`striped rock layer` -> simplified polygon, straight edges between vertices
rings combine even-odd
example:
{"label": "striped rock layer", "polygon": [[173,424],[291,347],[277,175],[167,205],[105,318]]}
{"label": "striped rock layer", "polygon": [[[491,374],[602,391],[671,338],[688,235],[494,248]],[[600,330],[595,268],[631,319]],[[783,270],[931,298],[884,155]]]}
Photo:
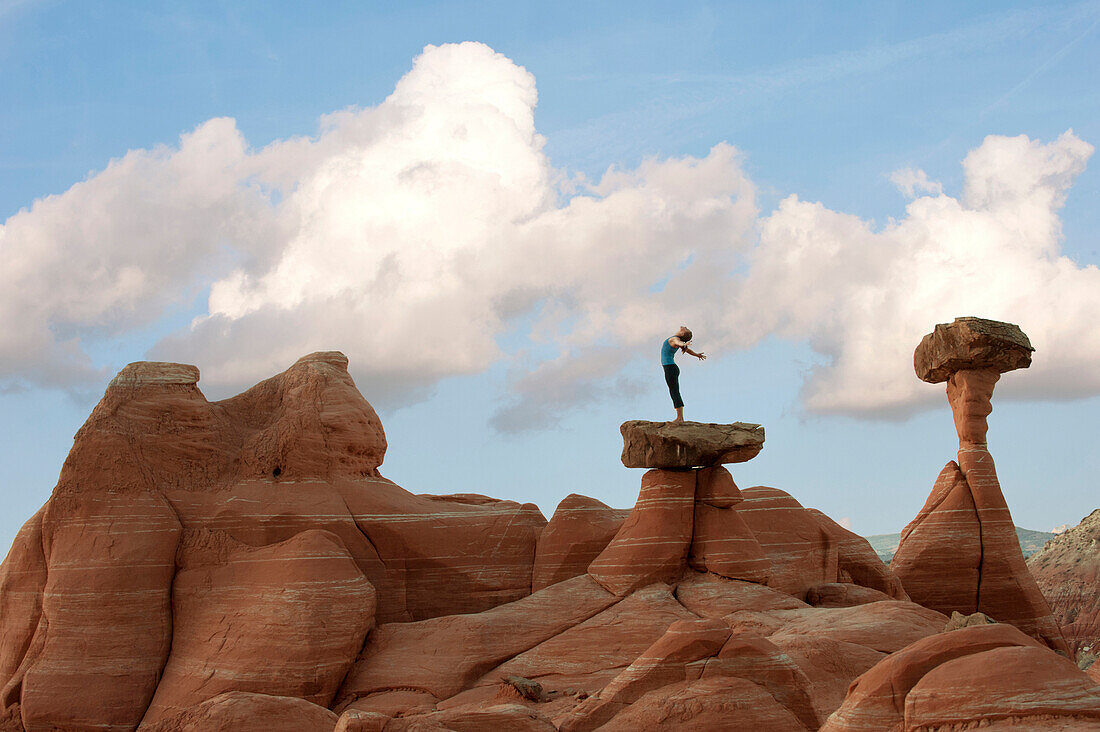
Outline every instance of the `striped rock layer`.
{"label": "striped rock layer", "polygon": [[[958,726],[1056,718],[1059,724],[1089,724],[1096,682],[1009,625],[990,625],[943,633],[948,617],[915,603],[866,541],[774,487],[738,488],[725,467],[647,471],[635,506],[627,513],[575,494],[562,502],[549,525],[536,507],[474,495],[413,495],[380,475],[386,444],[380,421],[354,386],[341,353],[317,353],[233,399],[210,403],[197,388],[198,370],[178,364],[133,364],[118,375],[78,436],[50,501],[24,526],[0,571],[0,730],[303,731],[690,729],[814,730],[825,724]],[[962,642],[984,627],[1012,637],[999,643]],[[960,461],[964,484],[987,466]],[[998,688],[980,678],[991,663],[998,668]],[[1026,590],[1001,584],[996,592],[1008,598]],[[939,647],[965,646],[966,652],[937,653]],[[957,383],[966,403],[970,381]]]}
{"label": "striped rock layer", "polygon": [[1055,620],[1060,626],[1072,651],[1076,653],[1086,648],[1094,650],[1100,649],[1100,546],[1100,509],[1096,509],[1075,527],[1058,535],[1027,560],[1028,568],[1050,605]]}
{"label": "striped rock layer", "polygon": [[997,621],[1009,623],[1056,650],[1069,655],[1069,647],[1022,555],[1013,520],[1002,492],[993,459],[986,446],[987,418],[992,410],[991,399],[999,374],[991,369],[957,371],[948,378],[947,391],[959,439],[958,462],[949,462],[940,474],[924,507],[903,532],[891,566],[912,600],[945,614],[982,612]]}

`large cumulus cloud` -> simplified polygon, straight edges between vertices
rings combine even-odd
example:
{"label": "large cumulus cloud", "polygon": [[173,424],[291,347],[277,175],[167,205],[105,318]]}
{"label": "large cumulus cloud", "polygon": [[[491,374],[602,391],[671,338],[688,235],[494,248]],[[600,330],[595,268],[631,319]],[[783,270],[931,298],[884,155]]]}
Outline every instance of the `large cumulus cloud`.
{"label": "large cumulus cloud", "polygon": [[827,361],[807,381],[803,400],[811,410],[901,415],[928,398],[909,366],[913,345],[931,324],[964,313],[1019,321],[1044,353],[1023,388],[1040,397],[1098,393],[1099,342],[1085,331],[1100,289],[1096,267],[1081,267],[1060,254],[1059,208],[1093,148],[1069,133],[1049,144],[1018,138],[990,137],[965,160],[966,189],[955,199],[921,171],[900,171],[893,178],[913,198],[903,219],[882,227],[792,196],[763,220],[737,150],[722,142],[701,158],[652,159],[631,170],[612,169],[592,183],[552,167],[533,121],[537,94],[533,75],[480,43],[427,47],[383,103],[326,115],[317,134],[250,149],[231,119],[209,120],[174,146],[131,152],[62,194],[37,201],[0,226],[0,313],[9,325],[0,337],[0,382],[65,387],[97,381],[104,366],[88,355],[88,344],[147,326],[209,287],[206,313],[152,347],[151,357],[198,363],[207,389],[229,391],[270,375],[311,349],[344,349],[365,392],[383,407],[408,402],[447,376],[480,373],[501,360],[510,364],[509,399],[493,422],[505,431],[543,425],[577,402],[632,393],[622,368],[634,358],[653,356],[654,342],[684,321],[693,325],[714,353],[749,347],[770,334],[809,342]]}

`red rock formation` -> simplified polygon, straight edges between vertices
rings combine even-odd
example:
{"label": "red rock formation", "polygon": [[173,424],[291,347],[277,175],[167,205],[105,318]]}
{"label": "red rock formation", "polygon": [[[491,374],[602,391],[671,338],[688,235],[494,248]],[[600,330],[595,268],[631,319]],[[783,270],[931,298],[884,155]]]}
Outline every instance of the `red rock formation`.
{"label": "red rock formation", "polygon": [[654,582],[675,580],[680,575],[685,565],[693,534],[694,499],[697,471],[652,469],[644,475],[637,503],[612,541],[589,566],[587,573],[609,591],[620,597]]}
{"label": "red rock formation", "polygon": [[1069,650],[1047,604],[1025,564],[1011,516],[999,484],[993,460],[986,446],[987,418],[992,410],[991,397],[1001,372],[1030,365],[1031,345],[1015,325],[964,317],[949,325],[940,325],[922,341],[914,356],[918,377],[933,383],[947,380],[947,393],[959,440],[958,463],[949,463],[942,471],[925,506],[903,532],[891,566],[915,601],[946,614],[983,612],[998,621],[1011,623],[1060,652]]}
{"label": "red rock formation", "polygon": [[217,695],[155,724],[142,726],[142,732],[193,732],[198,729],[204,732],[331,732],[338,718],[329,710],[298,698],[234,691]]}
{"label": "red rock formation", "polygon": [[[536,507],[474,495],[412,495],[379,474],[386,442],[376,415],[355,389],[339,353],[305,357],[283,373],[230,400],[210,403],[199,393],[195,368],[172,364],[134,364],[121,372],[78,435],[52,499],[24,528],[0,571],[0,674],[4,731],[119,729],[184,730],[433,730],[672,729],[812,730],[844,701],[835,723],[988,721],[996,703],[1028,722],[1055,715],[1061,725],[1085,721],[1092,688],[1022,633],[1002,624],[941,633],[947,617],[906,600],[905,591],[864,540],[774,488],[740,489],[722,466],[650,470],[628,517],[582,495],[566,499],[548,525]],[[984,417],[980,377],[958,377],[952,392],[970,448],[921,519],[929,527],[964,489],[974,529],[996,531],[1003,520],[989,485],[991,467],[977,442]],[[973,568],[997,597],[1027,601],[1027,588],[1009,583],[1017,568],[988,556]],[[1001,696],[978,679],[979,658],[1019,672]],[[747,457],[722,437],[703,437],[684,454]],[[942,690],[961,672],[975,677],[966,699]],[[679,434],[651,444],[653,456],[673,449]],[[1003,555],[1008,549],[983,534],[984,545]],[[1025,651],[985,655],[1014,643]]]}
{"label": "red rock formation", "polygon": [[1012,728],[1035,729],[1054,716],[1069,729],[1087,729],[1100,718],[1100,689],[1071,663],[1008,624],[978,625],[927,637],[882,660],[855,681],[841,706],[825,723],[821,732],[849,732],[894,729],[922,729],[953,725],[968,728],[1000,721]]}
{"label": "red rock formation", "polygon": [[326,708],[330,704],[374,620],[375,593],[337,537],[325,531],[305,531],[284,542],[259,548],[227,544],[225,536],[201,535],[186,551],[173,585],[173,646],[162,675],[162,680],[144,718],[144,724],[156,723],[222,692],[231,690],[300,698]]}
{"label": "red rock formation", "polygon": [[562,732],[588,732],[599,727],[645,694],[656,689],[691,678],[699,678],[703,667],[689,670],[688,665],[696,661],[714,656],[730,637],[730,628],[721,620],[679,620],[668,627],[664,635],[640,655],[598,693],[590,697],[571,712],[567,718],[558,725]]}
{"label": "red rock formation", "polygon": [[532,591],[536,591],[556,583],[585,573],[592,562],[605,548],[620,529],[629,512],[610,508],[598,500],[572,493],[560,502],[553,516],[538,538],[532,575]]}
{"label": "red rock formation", "polygon": [[[5,714],[30,729],[137,726],[156,692],[163,698],[192,699],[188,680],[171,671],[161,680],[173,638],[172,590],[181,532],[222,534],[247,546],[262,547],[290,540],[304,531],[323,530],[334,536],[377,592],[379,620],[422,618],[460,611],[476,612],[529,595],[535,544],[545,521],[534,506],[501,501],[413,496],[377,474],[387,446],[378,417],[354,387],[341,353],[319,353],[303,358],[286,371],[229,400],[209,403],[197,388],[197,368],[176,364],[142,363],[129,365],[115,378],[75,440],[50,501],[20,534],[0,573],[0,681]],[[316,684],[298,687],[304,697],[330,694],[333,682],[320,679],[352,661],[337,635],[309,640]],[[268,576],[268,583],[293,582],[293,562],[280,564],[289,574]],[[203,658],[225,674],[238,660]],[[259,597],[240,596],[240,606],[258,608]],[[251,688],[248,677],[222,688]]]}
{"label": "red rock formation", "polygon": [[1027,560],[1028,567],[1050,605],[1055,620],[1060,626],[1072,651],[1076,654],[1085,648],[1100,649],[1100,559],[1100,508],[1081,520],[1079,525],[1055,537],[1038,552]]}
{"label": "red rock formation", "polygon": [[557,635],[615,603],[616,599],[585,574],[542,590],[518,601],[476,614],[443,616],[413,623],[396,623],[379,626],[371,635],[341,691],[341,703],[346,704],[355,698],[390,689],[411,689],[430,693],[438,699],[444,699],[458,693],[497,664]]}
{"label": "red rock formation", "polygon": [[719,466],[698,471],[693,535],[689,555],[689,565],[700,571],[709,571],[727,578],[762,583],[768,582],[771,564],[753,533],[735,508],[745,500],[727,470]]}
{"label": "red rock formation", "polygon": [[945,662],[926,674],[911,689],[905,700],[905,720],[910,726],[940,727],[953,724],[971,723],[977,720],[1010,721],[1025,729],[1033,728],[1040,719],[1065,719],[1100,728],[1100,688],[1070,661],[1044,648],[1024,647],[1002,647]]}

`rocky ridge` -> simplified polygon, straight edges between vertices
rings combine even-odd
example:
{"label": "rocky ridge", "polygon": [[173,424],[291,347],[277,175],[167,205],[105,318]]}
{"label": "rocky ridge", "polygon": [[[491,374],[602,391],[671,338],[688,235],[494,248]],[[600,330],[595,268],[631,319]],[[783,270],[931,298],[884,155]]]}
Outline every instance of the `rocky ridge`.
{"label": "rocky ridge", "polygon": [[1056,536],[1028,560],[1028,567],[1050,605],[1055,619],[1061,627],[1071,650],[1083,660],[1096,657],[1100,651],[1100,508],[1087,516],[1076,526]]}
{"label": "rocky ridge", "polygon": [[[0,569],[0,680],[3,730],[235,730],[239,732],[398,730],[846,730],[988,725],[1022,730],[1052,719],[1063,729],[1093,729],[1100,721],[1100,686],[1052,650],[1001,617],[954,619],[916,602],[867,542],[776,487],[739,488],[725,466],[726,448],[682,464],[656,464],[642,476],[637,504],[626,513],[577,494],[564,499],[548,523],[534,506],[470,495],[413,495],[380,475],[386,444],[381,424],[350,378],[341,353],[307,355],[285,372],[232,399],[209,403],[200,392],[194,366],[137,363],[120,372],[78,435],[51,499],[24,527]],[[651,457],[686,441],[672,433],[668,447],[655,442]]]}

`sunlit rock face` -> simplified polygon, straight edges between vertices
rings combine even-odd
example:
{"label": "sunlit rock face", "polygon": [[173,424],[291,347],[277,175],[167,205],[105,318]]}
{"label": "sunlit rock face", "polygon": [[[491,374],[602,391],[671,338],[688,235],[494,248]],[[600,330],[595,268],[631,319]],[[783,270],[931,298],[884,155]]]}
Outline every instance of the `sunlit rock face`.
{"label": "sunlit rock face", "polygon": [[[229,400],[208,402],[192,365],[134,363],[118,374],[78,435],[50,501],[26,523],[0,570],[0,730],[305,731],[745,729],[780,732],[907,725],[988,724],[1002,707],[1027,723],[1054,718],[1067,730],[1092,722],[1095,682],[1041,643],[1003,622],[961,628],[927,602],[918,605],[865,541],[776,487],[739,488],[725,464],[751,459],[763,445],[763,428],[741,423],[655,430],[642,440],[624,425],[624,455],[642,446],[640,462],[660,462],[642,475],[634,508],[622,511],[576,493],[564,499],[548,524],[535,506],[475,495],[413,495],[380,474],[387,444],[379,418],[351,381],[342,353],[307,355],[284,372]],[[970,431],[967,450],[943,477],[920,525],[950,527],[959,552],[977,547],[986,555],[963,581],[948,575],[942,594],[961,604],[977,585],[994,609],[1030,607],[1026,588],[990,578],[1016,576],[995,559],[1012,554],[998,544],[984,444]],[[981,426],[997,370],[970,369],[974,376],[952,376],[967,431]],[[944,524],[935,508],[959,505],[970,522]],[[1002,668],[990,683],[976,677],[987,662]],[[922,567],[909,562],[919,592]],[[942,557],[916,552],[935,568]]]}
{"label": "sunlit rock face", "polygon": [[980,611],[1000,622],[1010,623],[1054,649],[1068,654],[1069,649],[1046,601],[1026,566],[1011,516],[986,441],[988,417],[992,411],[992,394],[1001,372],[1030,365],[1032,349],[1026,335],[1015,325],[974,318],[957,318],[953,323],[937,325],[918,345],[914,359],[917,375],[925,381],[944,381],[959,440],[958,458],[943,469],[924,507],[903,532],[891,566],[914,601],[944,613],[958,612],[967,615]]}

